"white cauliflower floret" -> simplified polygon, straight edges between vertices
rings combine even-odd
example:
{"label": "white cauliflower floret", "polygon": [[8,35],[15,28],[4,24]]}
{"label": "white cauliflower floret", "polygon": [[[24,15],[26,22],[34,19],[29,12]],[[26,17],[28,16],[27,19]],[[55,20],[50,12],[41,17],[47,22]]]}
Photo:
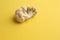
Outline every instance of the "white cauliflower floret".
{"label": "white cauliflower floret", "polygon": [[35,13],[36,15],[36,9],[34,7],[30,6],[24,6],[16,10],[15,14],[15,18],[17,22],[23,22],[28,19],[31,18]]}

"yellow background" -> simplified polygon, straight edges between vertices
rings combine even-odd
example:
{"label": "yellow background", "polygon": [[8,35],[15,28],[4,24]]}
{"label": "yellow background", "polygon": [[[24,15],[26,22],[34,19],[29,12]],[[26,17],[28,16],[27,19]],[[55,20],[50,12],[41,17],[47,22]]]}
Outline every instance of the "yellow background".
{"label": "yellow background", "polygon": [[[0,0],[0,40],[60,40],[60,0]],[[15,13],[15,10],[20,7],[22,6],[34,6],[37,10],[37,14],[32,18],[27,21],[25,21],[25,22],[21,24],[14,22],[13,17]]]}

